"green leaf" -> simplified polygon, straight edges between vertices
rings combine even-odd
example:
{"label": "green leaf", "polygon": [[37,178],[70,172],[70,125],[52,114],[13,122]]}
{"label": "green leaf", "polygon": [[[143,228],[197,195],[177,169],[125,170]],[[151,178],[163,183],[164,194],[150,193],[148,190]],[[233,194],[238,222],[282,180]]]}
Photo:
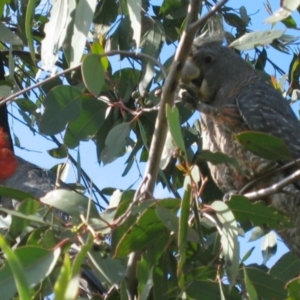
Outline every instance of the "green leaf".
{"label": "green leaf", "polygon": [[228,23],[231,26],[241,28],[245,28],[247,24],[241,17],[236,14],[232,13],[228,13],[224,14],[224,16],[225,19],[227,24]]}
{"label": "green leaf", "polygon": [[[11,45],[22,46],[23,44],[22,40],[15,34],[14,34],[12,30],[11,30],[3,24],[5,23],[0,22],[0,32],[1,40],[3,43],[7,43]],[[2,3],[0,3],[0,8],[2,5]],[[8,0],[7,2],[9,2]]]}
{"label": "green leaf", "polygon": [[181,202],[181,209],[179,223],[177,243],[178,246],[179,258],[177,270],[178,278],[178,283],[180,288],[182,292],[185,290],[184,273],[184,267],[186,259],[187,239],[188,225],[188,221],[190,209],[190,204],[192,197],[191,185],[187,184],[185,188],[183,198]]}
{"label": "green leaf", "polygon": [[[60,247],[53,251],[44,249],[39,247],[33,247],[27,246],[25,247],[21,247],[14,250],[14,257],[16,257],[19,262],[21,266],[21,272],[18,268],[17,278],[14,271],[12,271],[10,262],[6,263],[0,270],[0,288],[1,300],[8,300],[12,299],[16,292],[16,288],[15,277],[18,281],[18,275],[24,273],[26,274],[26,284],[24,287],[28,286],[31,288],[38,285],[40,283],[51,273],[59,257],[60,253]],[[4,250],[2,246],[0,247]],[[27,299],[31,299],[30,297]]]}
{"label": "green leaf", "polygon": [[127,123],[122,123],[112,128],[108,134],[106,139],[105,142],[105,146],[101,154],[101,159],[104,165],[110,163],[116,159],[124,152],[131,129],[130,127],[130,123],[126,122]]}
{"label": "green leaf", "polygon": [[114,1],[102,1],[98,2],[94,16],[93,22],[96,24],[106,25],[110,25],[115,22],[115,21],[118,16],[118,10],[119,6],[116,0],[112,0]]}
{"label": "green leaf", "polygon": [[125,279],[124,278],[125,270],[125,266],[122,261],[122,260],[114,258],[113,258],[109,255],[108,255],[104,258],[99,251],[94,250],[93,247],[88,251],[88,257],[91,263],[91,267],[98,276],[100,281],[107,285],[111,286],[115,284],[119,284],[121,280]]}
{"label": "green leaf", "polygon": [[245,255],[243,257],[241,261],[241,263],[243,263],[250,257],[252,253],[255,248],[256,247],[252,247],[251,249],[247,251]]}
{"label": "green leaf", "polygon": [[0,196],[13,199],[19,201],[21,201],[27,199],[35,199],[31,194],[15,189],[9,187],[3,186],[0,185]]}
{"label": "green leaf", "polygon": [[129,38],[128,37],[132,35],[131,23],[130,22],[129,16],[125,16],[121,21],[117,31],[115,33],[116,36],[115,37],[117,47],[121,50],[129,51],[132,47],[132,40]]}
{"label": "green leaf", "polygon": [[131,94],[132,96],[132,92],[136,90],[136,87],[138,83],[138,79],[141,75],[141,71],[129,68],[125,68],[120,70],[119,70],[114,73],[112,79],[116,81],[118,83],[117,88],[118,96],[123,100],[121,101],[125,104],[129,104],[132,99]]}
{"label": "green leaf", "polygon": [[73,122],[69,122],[66,131],[64,138],[64,143],[70,148],[74,148],[78,146],[80,141],[89,139],[95,136],[98,131],[102,125],[105,119],[105,114],[107,107],[107,105],[101,101],[97,100],[96,98],[88,97],[84,97],[82,100],[82,109],[80,114],[77,119]]}
{"label": "green leaf", "polygon": [[101,55],[105,53],[105,52],[102,46],[99,42],[100,41],[94,41],[92,45],[91,50],[93,54],[97,54],[100,55],[100,61],[102,66],[103,70],[107,71],[107,70],[109,66],[109,62],[107,56],[101,56]]}
{"label": "green leaf", "polygon": [[48,150],[46,151],[50,154],[49,155],[55,158],[66,158],[68,155],[68,148],[64,145],[60,145],[59,147]]}
{"label": "green leaf", "polygon": [[287,216],[277,210],[272,206],[268,206],[263,202],[259,201],[254,203],[250,202],[246,197],[238,195],[234,195],[227,203],[228,206],[234,214],[237,220],[241,222],[250,220],[254,226],[261,226],[265,224],[272,228],[282,228],[282,226],[286,227],[290,227],[292,226],[291,222]]}
{"label": "green leaf", "polygon": [[284,283],[270,275],[265,271],[264,271],[258,267],[250,266],[249,267],[245,267],[247,273],[250,281],[251,281],[257,293],[260,298],[273,299],[273,298],[278,299],[285,299],[286,297],[286,292],[284,288]]}
{"label": "green leaf", "polygon": [[29,49],[30,50],[30,54],[34,65],[36,65],[35,53],[34,42],[32,31],[33,21],[33,16],[34,16],[36,0],[29,0],[27,5],[25,21],[25,32]]}
{"label": "green leaf", "polygon": [[[176,215],[177,212],[171,212],[170,210],[163,207],[158,204],[156,207],[156,212],[158,217],[167,228],[171,231],[175,232],[175,234],[179,236],[179,219]],[[187,230],[186,239],[193,242],[199,243],[199,237],[196,231],[192,228],[188,226]]]}
{"label": "green leaf", "polygon": [[299,76],[300,72],[300,59],[298,55],[294,54],[293,58],[290,65],[289,72],[289,77],[291,81],[298,81]]}
{"label": "green leaf", "polygon": [[172,109],[169,105],[167,105],[166,110],[167,117],[169,128],[170,131],[174,142],[179,149],[183,152],[183,155],[186,162],[187,160],[187,155],[183,138],[181,132],[181,128],[180,124],[179,113],[177,108],[175,105]]}
{"label": "green leaf", "polygon": [[39,124],[39,128],[42,133],[48,135],[53,135],[61,132],[69,121],[75,121],[79,115],[81,110],[81,102],[82,92],[78,89],[74,87],[70,86],[58,86],[51,90],[45,98],[43,105],[45,106],[45,110],[40,120]]}
{"label": "green leaf", "polygon": [[[154,22],[153,26],[151,26],[150,30],[144,34],[143,39],[143,45],[141,53],[149,55],[154,58],[158,60],[161,51],[162,41],[162,31],[160,27],[160,22]],[[142,59],[142,73],[139,84],[139,91],[141,95],[144,95],[144,92],[148,91],[151,83],[156,73],[155,66],[154,62],[147,59]],[[135,0],[130,0],[133,1]]]}
{"label": "green leaf", "polygon": [[82,246],[80,250],[77,254],[74,260],[74,262],[72,266],[71,273],[72,277],[77,276],[80,272],[81,267],[86,258],[87,253],[88,253],[93,245],[94,239],[95,238],[91,235],[93,234],[89,234],[84,245]]}
{"label": "green leaf", "polygon": [[144,300],[150,299],[149,298],[149,297],[151,290],[153,286],[153,267],[151,263],[146,255],[143,255],[141,260],[138,264],[137,271],[137,277],[139,278],[138,291],[139,295],[139,299]]}
{"label": "green leaf", "polygon": [[37,105],[30,100],[25,98],[19,98],[14,101],[19,107],[21,109],[30,113],[35,113],[37,109]]}
{"label": "green leaf", "polygon": [[[1,98],[5,98],[9,96],[10,96],[12,90],[12,86],[11,86],[4,81],[0,81],[0,96]],[[0,21],[0,23],[2,26],[3,24]]]}
{"label": "green leaf", "polygon": [[96,54],[90,54],[86,56],[85,56],[83,60],[81,69],[84,82],[84,83],[87,88],[94,96],[98,96],[101,92],[104,81],[104,73],[101,61],[101,59],[100,55]]}
{"label": "green leaf", "polygon": [[118,257],[124,257],[130,254],[131,252],[136,251],[149,246],[157,240],[161,234],[162,234],[166,231],[165,226],[161,223],[157,217],[155,210],[155,203],[150,208],[146,210],[138,217],[137,221],[126,233],[121,239],[116,249],[115,255]]}
{"label": "green leaf", "polygon": [[273,40],[279,38],[284,34],[285,30],[269,30],[267,31],[257,31],[245,34],[241,37],[232,42],[229,46],[241,51],[249,50],[253,49],[258,46],[262,46],[267,45],[273,42]]}
{"label": "green leaf", "polygon": [[[178,209],[179,200],[175,199],[165,199],[159,201],[159,204],[152,200],[145,201],[134,209],[132,213],[135,214],[139,213],[137,219],[134,218],[129,221],[125,229],[125,230],[121,228],[114,231],[112,239],[112,248],[114,252],[114,256],[119,257],[124,257],[132,252],[150,246],[163,235],[169,232],[165,227],[158,217],[156,211],[156,204],[166,208],[174,209]],[[167,243],[167,240],[164,242]]]}
{"label": "green leaf", "polygon": [[[30,220],[22,218],[14,217],[13,216],[12,221],[12,222],[9,229],[9,232],[13,238],[15,238],[20,234],[21,234],[24,229],[30,224]],[[17,211],[25,215],[35,215],[35,214],[40,206],[39,202],[35,200],[29,199],[27,199],[23,201],[18,205]]]}
{"label": "green leaf", "polygon": [[214,209],[219,222],[222,227],[222,233],[223,233],[221,237],[222,251],[225,262],[225,267],[228,278],[230,282],[230,287],[234,286],[238,272],[239,262],[239,253],[238,230],[237,224],[233,214],[225,203],[221,201],[214,201],[211,205],[212,209]]}
{"label": "green leaf", "polygon": [[285,19],[281,21],[287,28],[295,28],[297,27],[297,23],[296,22],[293,18],[294,17],[290,16]]}
{"label": "green leaf", "polygon": [[239,134],[235,135],[235,137],[240,144],[248,150],[257,155],[263,158],[276,161],[281,160],[290,160],[291,158],[288,147],[286,145],[282,140],[272,135],[259,132],[254,132],[250,131],[248,132],[243,132]]}
{"label": "green leaf", "polygon": [[4,208],[0,207],[0,211],[1,211],[12,216],[20,218],[34,222],[39,223],[43,225],[51,225],[53,224],[49,223],[46,221],[41,217],[30,215],[26,215],[22,213],[18,212],[17,211]]}
{"label": "green leaf", "polygon": [[241,172],[243,172],[243,171],[236,160],[236,159],[233,158],[226,155],[226,154],[219,152],[212,152],[208,150],[201,150],[201,151],[197,156],[197,161],[208,161],[213,164],[215,165],[224,163],[232,165],[234,167]]}
{"label": "green leaf", "polygon": [[246,268],[243,268],[244,274],[244,279],[246,291],[249,298],[249,300],[257,300],[259,299],[255,289],[249,278],[247,274]]}
{"label": "green leaf", "polygon": [[239,10],[241,18],[246,26],[247,25],[248,25],[251,20],[251,19],[248,14],[246,9],[245,6],[241,6]]}
{"label": "green leaf", "polygon": [[169,253],[165,251],[159,260],[154,266],[153,271],[153,293],[154,299],[164,299],[164,298],[166,294],[166,286],[168,286],[168,293],[171,293],[173,286],[171,288],[171,279],[170,281],[168,277],[173,277],[173,276],[168,269],[169,262],[168,259]]}
{"label": "green leaf", "polygon": [[199,299],[199,295],[201,295],[201,300],[220,300],[220,295],[219,284],[214,282],[206,281],[195,280],[188,284],[186,288],[186,292],[189,297],[193,299]]}
{"label": "green leaf", "polygon": [[[68,253],[65,254],[65,255],[63,264],[58,278],[54,286],[54,300],[66,299],[65,295],[71,276],[71,263],[70,258]],[[76,293],[77,295],[77,290],[78,288],[77,286]]]}
{"label": "green leaf", "polygon": [[291,280],[287,283],[285,287],[288,291],[288,296],[290,296],[286,299],[291,300],[295,300],[300,299],[300,276],[298,276],[298,277]]}
{"label": "green leaf", "polygon": [[255,65],[255,69],[258,70],[259,70],[263,71],[265,67],[267,60],[267,51],[263,48],[258,57],[257,58]]}
{"label": "green leaf", "polygon": [[[21,262],[17,256],[13,251],[7,244],[5,240],[1,235],[0,238],[0,246],[7,259],[7,265],[9,265],[9,267],[14,277],[16,286],[21,300],[29,300],[31,299],[30,295],[30,291],[29,284],[25,275],[24,269],[22,267]],[[1,297],[3,300],[3,294],[1,292]],[[1,271],[2,271],[3,274],[3,268]]]}
{"label": "green leaf", "polygon": [[297,276],[298,276],[300,268],[300,261],[295,255],[290,252],[288,252],[283,255],[280,258],[270,270],[270,274],[276,278],[280,279],[281,281],[286,282]]}

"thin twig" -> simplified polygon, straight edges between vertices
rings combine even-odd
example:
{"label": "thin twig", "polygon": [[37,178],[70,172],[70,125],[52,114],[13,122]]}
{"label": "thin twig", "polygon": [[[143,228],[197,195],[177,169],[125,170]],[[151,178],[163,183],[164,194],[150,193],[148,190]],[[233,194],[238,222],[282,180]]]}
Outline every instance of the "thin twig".
{"label": "thin twig", "polygon": [[291,167],[296,165],[300,163],[300,158],[279,167],[271,170],[264,174],[258,177],[251,181],[242,188],[239,192],[239,194],[243,194],[252,186],[259,182],[276,174]]}
{"label": "thin twig", "polygon": [[[10,101],[12,101],[17,97],[42,85],[46,83],[51,81],[56,78],[73,71],[82,66],[81,62],[80,64],[74,67],[69,68],[61,72],[56,74],[56,75],[43,80],[16,93],[15,93],[4,99],[0,101],[0,106]],[[158,61],[154,58],[146,54],[142,53],[135,53],[127,51],[119,50],[113,50],[99,55],[100,57],[111,56],[120,54],[125,55],[132,57],[142,59],[140,58],[145,58],[151,61],[159,67],[163,73],[163,74],[166,78],[167,74],[166,71],[163,65]]]}
{"label": "thin twig", "polygon": [[261,189],[260,190],[244,194],[245,197],[252,201],[254,200],[258,200],[265,197],[281,191],[283,188],[299,179],[300,177],[300,170],[298,170],[296,171],[287,177],[280,181],[275,184],[274,184],[269,187]]}
{"label": "thin twig", "polygon": [[188,29],[192,31],[196,31],[211,17],[226,3],[229,1],[227,0],[223,0],[220,2],[214,7],[205,15],[196,22],[190,25],[190,27]]}

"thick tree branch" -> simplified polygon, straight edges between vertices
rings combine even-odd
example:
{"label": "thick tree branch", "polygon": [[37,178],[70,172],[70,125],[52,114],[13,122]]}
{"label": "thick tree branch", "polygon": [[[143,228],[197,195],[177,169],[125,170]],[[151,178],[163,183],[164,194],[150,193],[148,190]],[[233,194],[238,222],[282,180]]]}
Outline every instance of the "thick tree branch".
{"label": "thick tree branch", "polygon": [[[191,0],[188,8],[187,23],[186,28],[183,33],[181,38],[172,64],[164,85],[158,114],[155,125],[155,128],[149,152],[149,159],[144,174],[144,178],[134,197],[133,203],[145,199],[147,195],[153,194],[154,189],[159,169],[159,165],[167,133],[168,125],[166,115],[166,104],[173,106],[175,94],[181,74],[182,69],[187,58],[194,39],[194,37],[199,28],[207,21],[209,17],[216,13],[218,9],[224,5],[229,0],[223,0],[202,18],[198,19],[198,15],[200,6],[200,0]],[[131,300],[135,299],[137,287],[136,270],[137,263],[140,252],[130,253],[129,260],[126,272],[127,288],[128,298]]]}

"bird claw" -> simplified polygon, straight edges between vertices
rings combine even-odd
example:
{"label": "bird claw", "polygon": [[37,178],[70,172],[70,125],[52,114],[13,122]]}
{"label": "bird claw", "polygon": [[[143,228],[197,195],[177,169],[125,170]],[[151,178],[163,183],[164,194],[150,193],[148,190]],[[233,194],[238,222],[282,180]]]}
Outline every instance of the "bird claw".
{"label": "bird claw", "polygon": [[179,95],[182,100],[183,104],[189,109],[192,110],[196,110],[199,101],[198,100],[198,93],[196,88],[192,85],[181,82],[179,85],[180,88]]}

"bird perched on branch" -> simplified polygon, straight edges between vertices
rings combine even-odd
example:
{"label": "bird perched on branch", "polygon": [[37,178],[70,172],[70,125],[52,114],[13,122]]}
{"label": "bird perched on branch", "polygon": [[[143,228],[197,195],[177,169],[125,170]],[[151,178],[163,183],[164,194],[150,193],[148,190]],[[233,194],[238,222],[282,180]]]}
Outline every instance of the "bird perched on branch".
{"label": "bird perched on branch", "polygon": [[[261,78],[252,67],[247,64],[244,60],[231,49],[223,46],[221,41],[214,38],[202,38],[195,41],[192,47],[190,55],[183,69],[182,76],[182,81],[187,84],[184,99],[201,113],[202,135],[202,148],[215,152],[221,152],[236,159],[243,171],[227,164],[221,164],[215,165],[208,163],[213,178],[218,187],[225,193],[241,190],[246,184],[273,168],[282,165],[283,161],[271,161],[260,157],[247,150],[235,139],[234,135],[246,131],[255,131],[270,134],[283,140],[287,146],[293,159],[300,158],[300,124],[288,103],[279,92]],[[279,233],[294,253],[300,258],[300,180],[287,185],[275,193],[264,198],[267,203],[271,204],[289,216],[294,224],[294,228],[282,230]],[[257,190],[268,187],[281,181],[296,169],[295,164],[291,168],[280,172],[274,172],[268,177],[256,183],[251,190]],[[190,90],[187,85],[192,86]]]}

